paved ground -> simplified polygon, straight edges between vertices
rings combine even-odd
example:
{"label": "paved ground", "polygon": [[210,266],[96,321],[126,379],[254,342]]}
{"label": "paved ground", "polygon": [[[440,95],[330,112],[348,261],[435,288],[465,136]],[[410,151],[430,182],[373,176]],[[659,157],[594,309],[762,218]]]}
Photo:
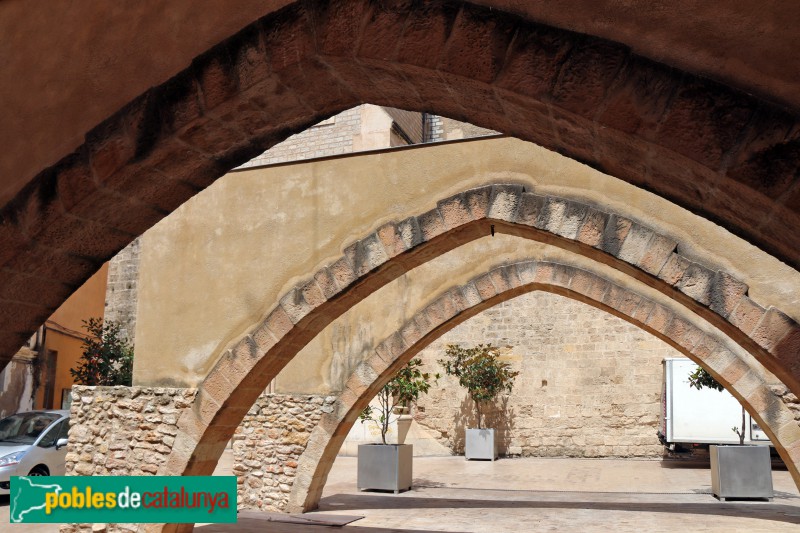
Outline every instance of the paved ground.
{"label": "paved ground", "polygon": [[[710,474],[707,467],[666,464],[656,461],[553,459],[506,459],[495,462],[469,462],[460,457],[415,458],[415,489],[399,495],[356,491],[355,485],[356,462],[354,458],[338,458],[326,486],[319,513],[365,517],[343,528],[270,522],[245,516],[235,525],[209,525],[196,528],[199,533],[247,533],[251,532],[322,533],[333,531],[357,533],[448,532],[514,533],[546,531],[614,532],[726,532],[771,533],[800,530],[800,496],[787,471],[773,471],[776,496],[773,502],[719,502],[710,495]],[[0,531],[19,533],[51,533],[58,530],[54,525],[8,525],[8,497],[0,500]],[[227,453],[218,470],[220,474],[230,472],[230,458]]]}
{"label": "paved ground", "polygon": [[414,490],[398,495],[356,491],[355,485],[356,459],[338,458],[326,486],[319,510],[321,514],[357,515],[366,517],[343,528],[274,523],[250,518],[241,518],[235,529],[216,525],[197,528],[199,533],[254,532],[323,533],[336,529],[343,533],[446,532],[515,533],[544,531],[623,532],[797,532],[800,528],[800,495],[786,470],[772,472],[776,495],[774,502],[718,502],[710,493],[710,473],[707,466],[629,460],[527,459],[506,459],[495,462],[469,462],[460,457],[414,458]]}

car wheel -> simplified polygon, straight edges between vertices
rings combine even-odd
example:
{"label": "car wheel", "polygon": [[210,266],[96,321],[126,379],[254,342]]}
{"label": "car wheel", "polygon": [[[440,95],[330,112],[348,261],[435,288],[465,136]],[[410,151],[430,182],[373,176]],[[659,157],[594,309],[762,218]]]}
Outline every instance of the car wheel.
{"label": "car wheel", "polygon": [[46,467],[42,466],[38,466],[34,468],[33,468],[28,475],[29,476],[48,476],[49,472]]}

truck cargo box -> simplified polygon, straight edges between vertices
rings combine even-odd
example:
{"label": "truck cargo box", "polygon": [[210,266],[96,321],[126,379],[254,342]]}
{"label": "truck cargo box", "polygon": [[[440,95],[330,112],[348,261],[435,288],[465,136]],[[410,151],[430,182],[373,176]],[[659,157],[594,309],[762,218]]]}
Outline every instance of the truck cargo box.
{"label": "truck cargo box", "polygon": [[[667,444],[681,443],[692,444],[738,444],[740,440],[732,428],[742,426],[741,404],[726,390],[697,389],[689,385],[689,376],[697,367],[696,363],[686,358],[668,358],[663,361],[664,369],[664,377],[662,393],[662,412],[660,430],[662,440]],[[745,417],[747,431],[744,444],[771,444],[768,438],[748,413]]]}

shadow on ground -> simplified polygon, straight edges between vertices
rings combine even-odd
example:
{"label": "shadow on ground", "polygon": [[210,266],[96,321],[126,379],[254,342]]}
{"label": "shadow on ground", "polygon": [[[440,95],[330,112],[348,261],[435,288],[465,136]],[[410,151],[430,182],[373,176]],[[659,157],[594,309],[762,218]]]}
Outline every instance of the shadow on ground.
{"label": "shadow on ground", "polygon": [[571,493],[581,495],[581,501],[568,501],[557,498],[564,493],[547,492],[552,498],[517,500],[500,500],[418,497],[409,496],[397,497],[362,493],[358,495],[339,494],[324,498],[320,503],[320,510],[355,511],[370,509],[443,509],[474,508],[497,509],[563,509],[636,512],[726,516],[759,519],[800,525],[800,508],[794,506],[760,502],[736,503],[718,502],[700,503],[682,502],[678,503],[590,501],[593,494],[599,499],[607,498],[610,493]]}
{"label": "shadow on ground", "polygon": [[[331,526],[288,524],[249,518],[243,518],[238,520],[236,524],[212,524],[195,527],[195,531],[202,533],[229,533],[233,531],[240,533],[256,532],[261,533],[322,533],[326,531],[342,531],[342,527]],[[440,531],[428,530],[369,527],[358,526],[357,532],[362,533],[443,533]],[[455,531],[447,533],[460,533]]]}

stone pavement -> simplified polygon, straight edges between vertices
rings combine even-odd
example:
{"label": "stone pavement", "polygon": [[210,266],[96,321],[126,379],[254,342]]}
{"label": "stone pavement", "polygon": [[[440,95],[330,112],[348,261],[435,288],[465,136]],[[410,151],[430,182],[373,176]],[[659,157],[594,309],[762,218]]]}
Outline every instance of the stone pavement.
{"label": "stone pavement", "polygon": [[[504,459],[494,462],[469,462],[460,457],[418,457],[414,464],[414,489],[399,495],[357,491],[355,487],[356,458],[341,457],[336,460],[326,486],[318,513],[365,516],[343,528],[282,523],[242,517],[236,525],[207,525],[196,528],[199,533],[328,533],[333,531],[357,533],[496,532],[578,531],[583,532],[722,532],[775,533],[800,531],[800,495],[786,470],[773,471],[776,494],[773,502],[719,502],[710,495],[710,474],[707,466],[639,460],[546,459],[542,458]],[[6,496],[0,502],[0,531],[16,533],[55,533],[57,525],[8,525],[8,500]],[[230,473],[231,453],[226,451],[216,473],[221,475]]]}
{"label": "stone pavement", "polygon": [[[772,502],[720,502],[710,495],[710,474],[707,465],[638,460],[549,459],[541,458],[503,459],[496,462],[469,462],[460,457],[435,457],[415,458],[414,490],[399,495],[357,491],[355,487],[356,459],[349,457],[339,457],[328,479],[318,513],[326,514],[361,515],[365,518],[337,530],[355,533],[448,532],[536,532],[540,531],[621,532],[784,532],[800,530],[800,495],[786,470],[775,470],[772,475],[777,497]],[[201,533],[250,532],[326,533],[334,527],[286,524],[243,518],[234,528],[219,525],[197,528]]]}

